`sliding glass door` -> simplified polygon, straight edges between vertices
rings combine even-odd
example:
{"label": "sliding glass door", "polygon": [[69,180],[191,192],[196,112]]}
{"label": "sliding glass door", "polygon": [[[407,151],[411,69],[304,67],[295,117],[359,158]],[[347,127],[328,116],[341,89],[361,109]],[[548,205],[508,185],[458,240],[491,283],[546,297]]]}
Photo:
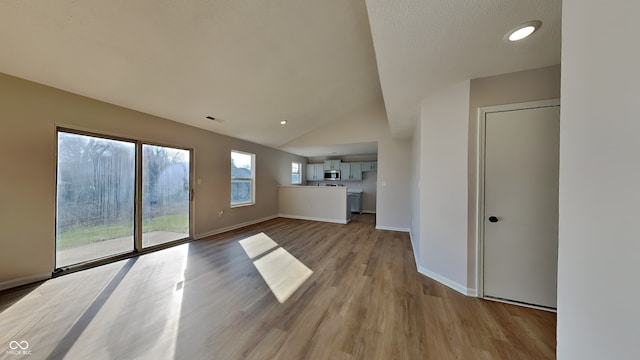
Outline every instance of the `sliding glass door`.
{"label": "sliding glass door", "polygon": [[58,139],[56,218],[56,269],[110,257],[132,251],[190,237],[190,150],[179,149],[59,130]]}
{"label": "sliding glass door", "polygon": [[142,150],[142,247],[148,247],[189,237],[190,189],[190,152],[186,150],[143,144]]}
{"label": "sliding glass door", "polygon": [[136,143],[116,140],[63,132],[58,132],[58,139],[56,250],[56,268],[133,251],[134,246],[135,163]]}

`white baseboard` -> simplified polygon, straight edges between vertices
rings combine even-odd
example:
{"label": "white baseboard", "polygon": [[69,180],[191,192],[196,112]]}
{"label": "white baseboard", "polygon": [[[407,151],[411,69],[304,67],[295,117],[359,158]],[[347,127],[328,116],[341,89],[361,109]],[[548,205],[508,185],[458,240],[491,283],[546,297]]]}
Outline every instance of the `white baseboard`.
{"label": "white baseboard", "polygon": [[20,286],[40,281],[45,280],[51,279],[51,273],[43,273],[41,274],[33,275],[20,278],[3,282],[0,282],[0,291]]}
{"label": "white baseboard", "polygon": [[409,233],[412,245],[412,248],[417,269],[418,273],[428,277],[446,286],[455,290],[464,295],[468,296],[477,297],[477,293],[476,289],[471,289],[429,270],[421,266],[419,261],[418,256],[415,251],[416,247],[413,236],[411,230]]}
{"label": "white baseboard", "polygon": [[473,288],[467,288],[467,292],[466,295],[469,296],[474,297],[478,297],[477,292],[477,290]]}
{"label": "white baseboard", "polygon": [[414,238],[412,232],[410,231],[409,233],[412,246],[412,251],[414,255],[414,260],[416,265],[416,269],[419,273],[419,265],[420,263],[418,259],[418,255],[416,252],[416,246],[414,242]]}
{"label": "white baseboard", "polygon": [[322,218],[314,217],[300,216],[296,215],[280,214],[279,217],[286,218],[303,220],[307,220],[325,222],[343,224],[347,224],[348,222],[347,220],[343,219]]}
{"label": "white baseboard", "polygon": [[529,304],[513,301],[502,299],[488,297],[484,297],[485,300],[493,301],[508,304],[524,307],[540,310],[556,313],[557,313],[557,309],[545,307]]}
{"label": "white baseboard", "polygon": [[418,272],[456,291],[464,295],[469,296],[475,296],[475,289],[468,289],[467,287],[447,278],[418,265]]}
{"label": "white baseboard", "polygon": [[394,227],[388,226],[384,226],[376,225],[376,229],[379,230],[385,230],[392,231],[405,232],[410,233],[410,229],[408,228]]}
{"label": "white baseboard", "polygon": [[211,236],[234,230],[263,222],[274,219],[278,217],[278,215],[270,216],[250,221],[238,224],[223,228],[196,235],[193,238],[197,240]]}

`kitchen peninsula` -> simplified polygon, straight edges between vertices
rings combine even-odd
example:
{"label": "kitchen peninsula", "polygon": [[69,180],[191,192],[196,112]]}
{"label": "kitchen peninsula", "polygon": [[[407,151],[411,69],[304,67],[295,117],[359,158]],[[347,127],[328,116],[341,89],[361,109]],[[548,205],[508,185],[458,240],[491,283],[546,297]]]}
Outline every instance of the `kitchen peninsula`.
{"label": "kitchen peninsula", "polygon": [[347,187],[319,186],[307,186],[283,185],[279,187],[279,217],[328,222],[346,224],[351,220],[351,210],[348,204]]}

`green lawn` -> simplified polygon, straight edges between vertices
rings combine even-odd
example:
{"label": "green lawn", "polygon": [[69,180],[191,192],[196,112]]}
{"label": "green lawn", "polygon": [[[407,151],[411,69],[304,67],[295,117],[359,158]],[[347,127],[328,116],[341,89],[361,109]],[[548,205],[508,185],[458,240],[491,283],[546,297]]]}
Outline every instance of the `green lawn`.
{"label": "green lawn", "polygon": [[[89,227],[77,228],[63,232],[57,235],[57,250],[98,241],[124,237],[133,235],[133,222],[119,223]],[[156,231],[169,231],[181,233],[187,233],[189,228],[188,213],[183,214],[172,215],[143,220],[143,231],[147,232]]]}

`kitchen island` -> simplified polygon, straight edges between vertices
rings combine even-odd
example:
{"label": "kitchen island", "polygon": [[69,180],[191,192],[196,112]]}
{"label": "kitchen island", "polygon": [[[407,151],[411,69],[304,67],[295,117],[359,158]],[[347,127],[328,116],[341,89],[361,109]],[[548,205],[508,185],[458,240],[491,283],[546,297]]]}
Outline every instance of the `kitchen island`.
{"label": "kitchen island", "polygon": [[351,210],[348,205],[347,188],[343,187],[307,186],[284,185],[279,187],[279,217],[328,222],[346,224],[351,220]]}

